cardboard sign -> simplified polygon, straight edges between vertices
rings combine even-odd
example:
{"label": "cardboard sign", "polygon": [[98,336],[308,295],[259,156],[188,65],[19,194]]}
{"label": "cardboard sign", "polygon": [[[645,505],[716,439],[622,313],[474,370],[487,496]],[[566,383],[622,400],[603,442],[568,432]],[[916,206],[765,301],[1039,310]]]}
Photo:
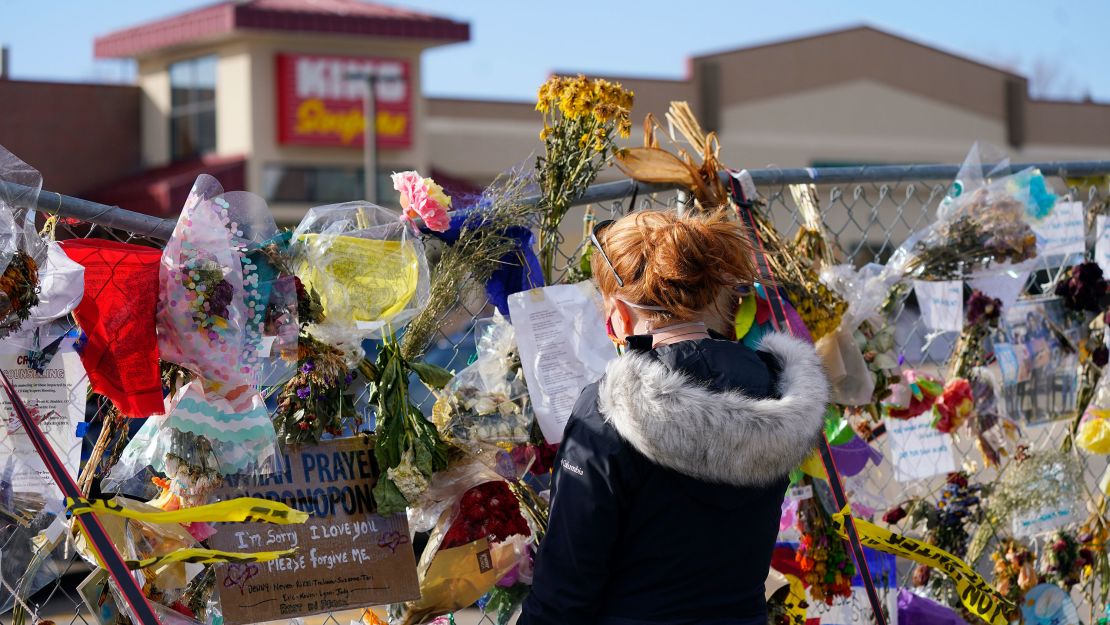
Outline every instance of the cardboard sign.
{"label": "cardboard sign", "polygon": [[407,59],[289,54],[277,54],[276,59],[277,78],[278,138],[281,144],[347,147],[363,146],[365,129],[364,106],[367,82],[351,76],[371,74],[375,76],[375,89],[376,142],[380,148],[409,148],[412,143],[412,123],[413,115],[410,78],[410,63]]}
{"label": "cardboard sign", "polygon": [[209,542],[214,549],[239,552],[297,548],[295,556],[266,563],[228,564],[217,567],[217,581],[225,623],[232,625],[279,620],[416,599],[420,596],[415,560],[405,514],[384,517],[376,513],[372,495],[376,469],[371,441],[358,437],[330,441],[285,452],[281,473],[257,478],[248,484],[228,485],[226,496],[250,496],[279,501],[311,515],[304,525],[279,526],[256,523],[224,524]]}

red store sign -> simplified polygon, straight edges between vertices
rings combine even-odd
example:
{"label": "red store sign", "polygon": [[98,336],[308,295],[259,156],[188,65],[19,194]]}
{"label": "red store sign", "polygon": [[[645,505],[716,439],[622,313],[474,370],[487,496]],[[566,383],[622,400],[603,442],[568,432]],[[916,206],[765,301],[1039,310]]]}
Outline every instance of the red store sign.
{"label": "red store sign", "polygon": [[278,139],[281,144],[352,147],[361,147],[364,142],[364,108],[365,81],[348,79],[348,75],[373,73],[379,80],[375,83],[376,103],[377,143],[379,148],[408,148],[412,141],[412,103],[409,60],[399,59],[320,55],[278,54],[276,60],[277,75]]}

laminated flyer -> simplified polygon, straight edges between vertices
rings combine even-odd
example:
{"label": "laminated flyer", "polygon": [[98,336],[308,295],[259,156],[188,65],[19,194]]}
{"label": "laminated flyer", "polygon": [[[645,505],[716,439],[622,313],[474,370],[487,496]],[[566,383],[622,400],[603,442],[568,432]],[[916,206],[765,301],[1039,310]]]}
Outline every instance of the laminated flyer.
{"label": "laminated flyer", "polygon": [[563,431],[575,403],[583,388],[601,378],[609,361],[616,357],[616,351],[606,333],[601,298],[591,281],[575,284],[549,286],[515,294],[509,297],[509,305],[523,370],[536,417],[546,440],[553,444],[561,442]]}
{"label": "laminated flyer", "polygon": [[[72,341],[66,340],[40,374],[30,367],[27,351],[8,341],[0,343],[0,367],[26,402],[29,410],[56,453],[73,475],[79,468],[82,440],[77,434],[77,425],[84,421],[88,382],[81,360],[74,350]],[[42,496],[48,500],[60,501],[62,496],[15,414],[7,397],[0,398],[3,423],[0,427],[0,481],[9,482],[14,492]]]}

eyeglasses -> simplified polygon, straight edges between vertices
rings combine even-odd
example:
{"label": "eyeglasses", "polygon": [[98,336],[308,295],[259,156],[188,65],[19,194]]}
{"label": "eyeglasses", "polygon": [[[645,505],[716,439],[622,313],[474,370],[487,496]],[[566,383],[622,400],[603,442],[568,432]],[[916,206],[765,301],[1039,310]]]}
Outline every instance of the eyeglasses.
{"label": "eyeglasses", "polygon": [[624,282],[617,272],[613,264],[601,245],[598,235],[605,228],[613,224],[614,219],[599,221],[593,228],[591,232],[591,242],[600,254],[613,273],[619,287],[624,288]]}

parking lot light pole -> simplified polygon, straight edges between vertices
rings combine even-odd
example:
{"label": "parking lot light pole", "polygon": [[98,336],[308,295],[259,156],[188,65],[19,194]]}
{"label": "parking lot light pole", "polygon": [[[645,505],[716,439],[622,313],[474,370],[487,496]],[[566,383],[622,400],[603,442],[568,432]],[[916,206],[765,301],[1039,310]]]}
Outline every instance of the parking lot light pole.
{"label": "parking lot light pole", "polygon": [[373,203],[377,203],[377,163],[378,159],[375,86],[378,78],[373,72],[352,72],[345,75],[346,80],[365,82],[366,87],[364,98],[364,161],[363,165],[364,181],[364,194],[367,201]]}

